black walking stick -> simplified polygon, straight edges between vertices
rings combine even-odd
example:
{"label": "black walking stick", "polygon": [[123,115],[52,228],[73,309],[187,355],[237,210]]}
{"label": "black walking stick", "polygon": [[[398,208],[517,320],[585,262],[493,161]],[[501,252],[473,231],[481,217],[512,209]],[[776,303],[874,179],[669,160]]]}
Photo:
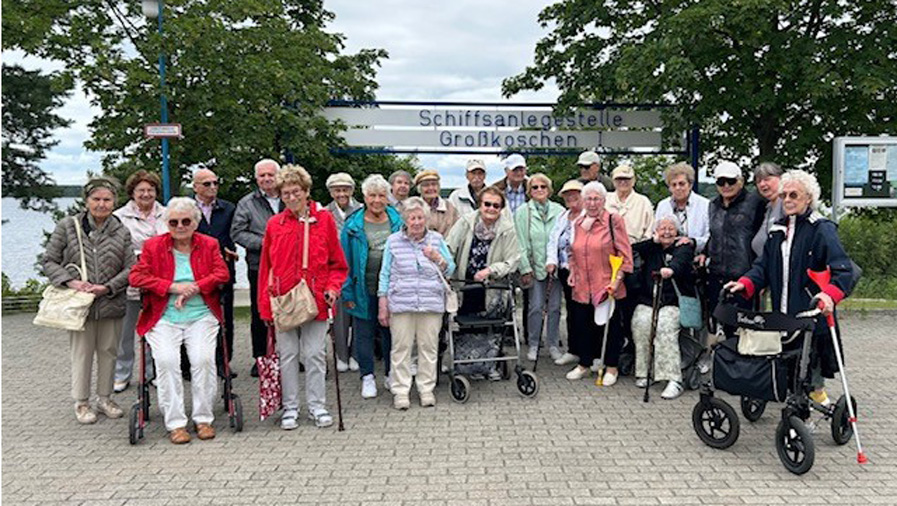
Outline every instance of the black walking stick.
{"label": "black walking stick", "polygon": [[333,309],[332,306],[328,305],[328,331],[330,335],[333,349],[334,376],[337,400],[338,420],[338,431],[345,431],[343,420],[339,380],[339,373],[337,365],[336,340],[334,329]]}
{"label": "black walking stick", "polygon": [[660,296],[663,279],[659,272],[653,272],[652,277],[654,281],[653,289],[652,314],[648,363],[647,381],[643,398],[643,402],[649,402],[649,390],[652,384],[654,376],[653,372],[655,357],[655,342],[660,306]]}
{"label": "black walking stick", "polygon": [[549,304],[551,292],[553,285],[553,274],[549,273],[546,280],[547,284],[545,297],[543,302],[542,315],[542,322],[537,343],[537,350],[536,359],[533,365],[533,373],[536,373],[542,343],[543,335],[547,329]]}

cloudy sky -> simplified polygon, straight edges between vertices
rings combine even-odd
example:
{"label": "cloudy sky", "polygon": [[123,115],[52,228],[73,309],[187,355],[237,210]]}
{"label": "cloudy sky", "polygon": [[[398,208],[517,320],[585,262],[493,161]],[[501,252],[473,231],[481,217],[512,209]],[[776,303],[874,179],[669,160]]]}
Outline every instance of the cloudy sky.
{"label": "cloudy sky", "polygon": [[[547,0],[519,0],[514,2],[474,0],[455,0],[451,2],[426,2],[406,0],[375,0],[364,2],[353,0],[325,0],[325,7],[337,15],[329,29],[346,35],[347,51],[353,53],[362,48],[384,48],[391,54],[378,73],[379,89],[376,97],[381,100],[484,101],[502,101],[500,90],[502,79],[517,74],[531,63],[535,43],[546,33],[537,23],[538,13],[551,2]],[[100,155],[84,150],[83,143],[88,136],[87,125],[96,111],[79,90],[60,111],[61,115],[74,121],[71,127],[56,133],[60,143],[41,165],[61,184],[82,184],[86,178],[86,169],[99,170]],[[420,157],[425,166],[439,169],[445,178],[444,186],[456,186],[462,182],[465,155],[430,156]],[[28,68],[58,69],[61,65],[23,57],[22,53],[6,52],[3,59],[10,63],[17,62]],[[526,93],[513,97],[515,102],[551,102],[557,97],[557,91],[550,86],[537,93]],[[501,171],[496,157],[483,157],[489,166],[489,181],[500,178]]]}

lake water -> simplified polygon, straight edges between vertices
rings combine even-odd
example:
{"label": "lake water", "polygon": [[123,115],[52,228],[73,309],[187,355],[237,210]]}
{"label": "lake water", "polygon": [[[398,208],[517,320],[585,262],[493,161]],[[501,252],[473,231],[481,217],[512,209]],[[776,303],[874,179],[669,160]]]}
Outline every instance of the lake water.
{"label": "lake water", "polygon": [[[18,206],[18,201],[12,198],[2,198],[2,218],[4,222],[0,231],[2,235],[2,272],[6,274],[14,287],[22,287],[28,279],[38,279],[46,281],[35,266],[37,254],[43,251],[45,232],[53,232],[55,225],[51,215],[22,209]],[[245,252],[242,247],[237,247],[241,259],[237,264],[237,288],[249,288],[246,276]],[[75,202],[76,198],[61,198],[56,200],[61,209],[66,209]]]}

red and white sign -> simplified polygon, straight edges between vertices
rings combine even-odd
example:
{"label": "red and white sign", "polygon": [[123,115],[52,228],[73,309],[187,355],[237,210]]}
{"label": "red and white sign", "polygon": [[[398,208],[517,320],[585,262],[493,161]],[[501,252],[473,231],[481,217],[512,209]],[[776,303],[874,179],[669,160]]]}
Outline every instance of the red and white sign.
{"label": "red and white sign", "polygon": [[146,137],[153,138],[182,138],[182,131],[181,124],[176,124],[170,123],[166,124],[160,123],[153,123],[144,125],[144,133]]}

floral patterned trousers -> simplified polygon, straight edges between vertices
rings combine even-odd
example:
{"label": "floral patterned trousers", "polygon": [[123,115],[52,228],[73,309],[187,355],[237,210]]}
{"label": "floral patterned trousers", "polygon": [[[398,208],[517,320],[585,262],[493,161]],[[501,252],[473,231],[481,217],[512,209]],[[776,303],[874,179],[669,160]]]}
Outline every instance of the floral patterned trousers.
{"label": "floral patterned trousers", "polygon": [[[680,364],[679,333],[680,329],[679,318],[679,308],[675,306],[662,306],[659,311],[654,347],[654,369],[653,380],[666,380],[682,382]],[[652,310],[650,306],[640,304],[635,309],[632,321],[632,331],[636,352],[636,358],[635,371],[636,377],[647,377],[648,361],[650,350],[650,338],[652,314]]]}

